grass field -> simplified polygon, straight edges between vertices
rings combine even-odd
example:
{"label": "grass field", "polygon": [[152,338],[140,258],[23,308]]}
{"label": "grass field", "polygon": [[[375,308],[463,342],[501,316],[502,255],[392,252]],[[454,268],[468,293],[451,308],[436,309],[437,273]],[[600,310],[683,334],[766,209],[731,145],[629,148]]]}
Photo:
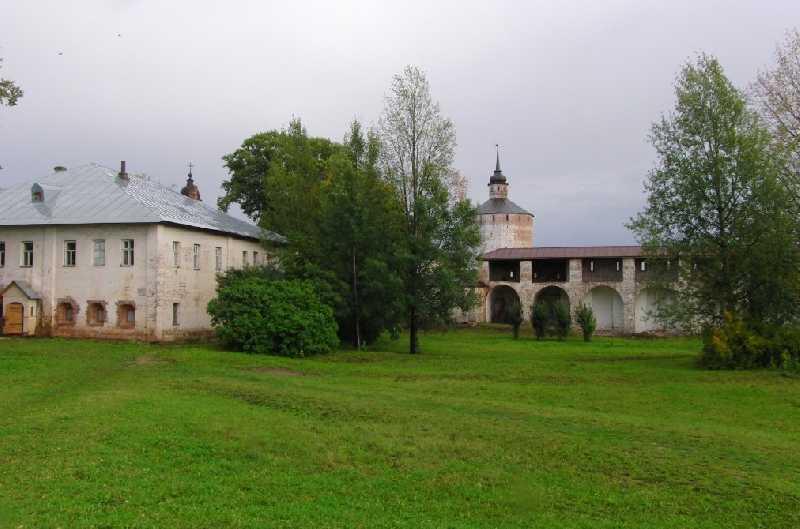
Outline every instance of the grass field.
{"label": "grass field", "polygon": [[322,357],[297,360],[230,353],[208,346],[116,344],[55,340],[0,340],[0,527],[709,527],[800,527],[800,378],[775,371],[715,372],[696,370],[691,362],[699,347],[697,340],[597,338],[592,342],[535,342],[528,333],[515,342],[508,327],[479,327],[421,336],[422,355],[405,355],[407,341],[387,342],[371,352],[345,351]]}

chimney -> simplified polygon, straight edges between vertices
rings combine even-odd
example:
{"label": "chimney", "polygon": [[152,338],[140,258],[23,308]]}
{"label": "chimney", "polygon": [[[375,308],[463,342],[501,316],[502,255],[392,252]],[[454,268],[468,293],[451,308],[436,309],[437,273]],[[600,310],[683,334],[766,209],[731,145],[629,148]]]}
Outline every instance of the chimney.
{"label": "chimney", "polygon": [[126,172],[126,164],[125,160],[120,162],[120,167],[119,178],[123,180],[129,180],[129,176]]}

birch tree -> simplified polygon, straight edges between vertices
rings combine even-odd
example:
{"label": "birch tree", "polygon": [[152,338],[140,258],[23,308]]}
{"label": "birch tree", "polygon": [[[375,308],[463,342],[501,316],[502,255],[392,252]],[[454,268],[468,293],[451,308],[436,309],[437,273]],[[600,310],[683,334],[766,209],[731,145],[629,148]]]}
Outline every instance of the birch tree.
{"label": "birch tree", "polygon": [[457,134],[452,121],[442,115],[440,105],[431,98],[429,83],[423,71],[407,65],[402,75],[394,76],[389,93],[384,97],[384,108],[376,131],[381,143],[380,165],[384,178],[396,191],[403,216],[403,238],[398,254],[403,284],[406,321],[410,334],[410,353],[418,353],[418,335],[420,328],[452,321],[454,309],[469,310],[475,306],[475,297],[471,288],[477,279],[478,247],[480,243],[480,233],[476,222],[477,210],[464,196],[460,186],[462,181],[452,166]]}

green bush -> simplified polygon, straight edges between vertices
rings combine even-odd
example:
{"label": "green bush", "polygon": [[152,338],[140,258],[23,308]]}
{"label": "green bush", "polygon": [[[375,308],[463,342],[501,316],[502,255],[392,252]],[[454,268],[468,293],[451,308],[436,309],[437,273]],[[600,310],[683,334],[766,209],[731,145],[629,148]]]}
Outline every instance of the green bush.
{"label": "green bush", "polygon": [[311,284],[303,281],[271,280],[258,274],[251,273],[234,276],[219,276],[217,292],[218,297],[209,302],[207,308],[218,335],[227,346],[250,353],[298,357],[326,353],[338,345],[337,326],[332,309],[320,301]]}
{"label": "green bush", "polygon": [[534,303],[531,308],[531,321],[537,340],[541,340],[544,339],[550,317],[550,310],[546,302],[540,301]]}
{"label": "green bush", "polygon": [[800,359],[800,334],[796,329],[786,328],[770,329],[748,325],[745,321],[735,318],[727,312],[723,324],[706,332],[703,339],[703,347],[698,359],[699,365],[711,369],[747,369],[771,367],[785,369],[795,369]]}
{"label": "green bush", "polygon": [[596,329],[597,325],[595,316],[594,316],[592,308],[582,303],[580,306],[576,308],[575,315],[575,319],[582,331],[584,341],[589,342],[593,333]]}
{"label": "green bush", "polygon": [[514,339],[518,339],[520,329],[521,325],[524,321],[524,315],[522,305],[517,301],[510,306],[507,311],[507,318],[509,322],[512,326],[513,335]]}
{"label": "green bush", "polygon": [[562,341],[568,334],[571,324],[571,315],[568,303],[564,302],[557,302],[553,304],[554,328],[554,333],[559,341]]}

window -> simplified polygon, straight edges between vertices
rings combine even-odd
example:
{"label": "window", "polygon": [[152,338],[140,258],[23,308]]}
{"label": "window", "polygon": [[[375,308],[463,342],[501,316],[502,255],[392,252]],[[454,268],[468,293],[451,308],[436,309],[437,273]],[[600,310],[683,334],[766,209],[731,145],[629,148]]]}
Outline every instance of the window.
{"label": "window", "polygon": [[590,271],[593,272],[594,272],[594,261],[590,261]]}
{"label": "window", "polygon": [[179,303],[173,303],[172,309],[173,323],[172,321],[173,326],[178,326],[179,324]]}
{"label": "window", "polygon": [[641,271],[646,271],[647,269],[646,261],[644,260],[642,260],[640,264],[640,267]]}
{"label": "window", "polygon": [[23,241],[22,244],[21,267],[33,267],[33,249],[34,249],[32,241]]}
{"label": "window", "polygon": [[92,326],[103,326],[106,320],[106,315],[105,302],[101,301],[88,301],[87,318],[87,325]]}
{"label": "window", "polygon": [[76,241],[72,240],[64,241],[64,266],[74,267],[76,263]]}
{"label": "window", "polygon": [[5,242],[0,242],[0,267],[5,267]]}
{"label": "window", "polygon": [[43,188],[36,182],[31,189],[31,201],[35,203],[43,202],[44,198]]}
{"label": "window", "polygon": [[258,255],[259,255],[257,251],[253,251],[253,266],[257,266],[258,264],[257,259],[258,261]]}
{"label": "window", "polygon": [[222,248],[220,247],[216,247],[215,250],[215,270],[221,270],[222,268]]}
{"label": "window", "polygon": [[134,266],[134,240],[130,239],[124,239],[121,241],[122,253],[121,266]]}
{"label": "window", "polygon": [[117,323],[120,328],[134,328],[136,319],[136,310],[134,302],[122,301],[124,302],[118,302],[117,317]]}
{"label": "window", "polygon": [[75,316],[78,311],[78,307],[71,298],[68,297],[63,299],[59,299],[56,308],[56,315],[55,313],[56,324],[60,326],[75,326]]}
{"label": "window", "polygon": [[247,267],[248,265],[248,253],[247,251],[243,251],[242,258],[242,267]]}
{"label": "window", "polygon": [[198,244],[194,244],[193,247],[193,267],[196,271],[200,269],[200,245]]}
{"label": "window", "polygon": [[93,240],[93,266],[105,266],[105,240],[99,239],[101,240]]}
{"label": "window", "polygon": [[621,262],[622,261],[618,260],[616,262],[616,270],[618,273],[621,269]]}
{"label": "window", "polygon": [[172,244],[173,260],[173,267],[177,268],[180,267],[180,243],[174,240]]}

